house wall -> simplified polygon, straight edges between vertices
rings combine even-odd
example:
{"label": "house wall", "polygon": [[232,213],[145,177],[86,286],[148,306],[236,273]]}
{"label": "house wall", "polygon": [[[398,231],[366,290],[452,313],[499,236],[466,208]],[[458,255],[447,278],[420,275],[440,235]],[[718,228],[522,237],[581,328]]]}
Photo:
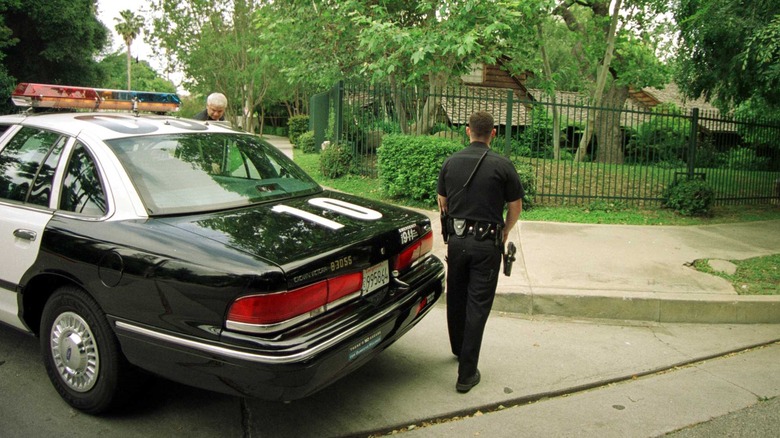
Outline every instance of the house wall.
{"label": "house wall", "polygon": [[527,79],[527,74],[523,73],[513,76],[501,69],[499,64],[487,65],[474,65],[471,72],[460,77],[464,85],[470,85],[494,88],[507,89],[515,90],[515,94],[522,99],[531,99],[524,84]]}

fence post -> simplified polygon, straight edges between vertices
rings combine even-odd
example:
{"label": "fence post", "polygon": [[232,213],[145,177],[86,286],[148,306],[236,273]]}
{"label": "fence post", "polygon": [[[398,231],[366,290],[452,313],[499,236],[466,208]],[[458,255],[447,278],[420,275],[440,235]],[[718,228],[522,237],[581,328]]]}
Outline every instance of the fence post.
{"label": "fence post", "polygon": [[314,131],[314,141],[318,150],[325,139],[325,135],[329,118],[329,92],[327,91],[313,95],[310,100],[310,107],[309,130]]}
{"label": "fence post", "polygon": [[695,107],[692,109],[691,122],[691,128],[688,149],[689,147],[688,154],[687,179],[690,180],[694,179],[696,155],[696,150],[698,135],[698,130],[699,108]]}
{"label": "fence post", "polygon": [[334,144],[340,143],[342,139],[343,115],[344,81],[340,81],[334,86],[336,95],[334,101],[334,114],[335,126],[333,127],[334,139]]}
{"label": "fence post", "polygon": [[511,89],[507,91],[507,109],[506,113],[505,136],[504,155],[508,158],[510,158],[511,150],[511,137],[513,113],[513,99],[514,93]]}

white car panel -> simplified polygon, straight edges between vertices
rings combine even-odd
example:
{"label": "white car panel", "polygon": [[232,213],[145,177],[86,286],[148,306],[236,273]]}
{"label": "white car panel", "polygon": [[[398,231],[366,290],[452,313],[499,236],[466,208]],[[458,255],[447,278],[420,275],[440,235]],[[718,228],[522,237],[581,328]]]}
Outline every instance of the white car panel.
{"label": "white car panel", "polygon": [[11,285],[16,286],[37,257],[44,228],[53,215],[50,211],[43,209],[27,208],[0,203],[0,246],[6,255],[0,266],[0,279],[6,287],[0,288],[0,321],[4,322],[23,329],[27,329],[18,318],[17,291],[8,289]]}

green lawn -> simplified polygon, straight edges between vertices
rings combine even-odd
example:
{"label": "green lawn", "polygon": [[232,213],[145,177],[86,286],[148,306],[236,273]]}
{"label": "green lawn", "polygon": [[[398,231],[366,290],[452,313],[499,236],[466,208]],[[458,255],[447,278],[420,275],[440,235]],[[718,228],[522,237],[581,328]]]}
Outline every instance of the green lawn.
{"label": "green lawn", "polygon": [[[605,198],[622,196],[640,199],[659,199],[664,189],[674,180],[676,175],[684,175],[687,171],[683,168],[666,168],[642,165],[590,163],[576,163],[570,160],[560,160],[521,158],[515,162],[529,164],[534,168],[537,181],[537,193],[544,194],[564,193],[585,198]],[[694,171],[705,179],[722,199],[729,199],[751,197],[773,192],[777,173],[758,171],[742,171],[731,169],[698,169]],[[552,202],[554,198],[547,196],[544,202]]]}
{"label": "green lawn", "polygon": [[741,295],[780,295],[780,254],[776,254],[768,256],[759,257],[743,260],[736,260],[732,261],[737,267],[736,272],[732,275],[722,272],[712,270],[708,264],[708,260],[697,260],[694,265],[699,271],[710,273],[721,277],[731,282],[737,292]]}

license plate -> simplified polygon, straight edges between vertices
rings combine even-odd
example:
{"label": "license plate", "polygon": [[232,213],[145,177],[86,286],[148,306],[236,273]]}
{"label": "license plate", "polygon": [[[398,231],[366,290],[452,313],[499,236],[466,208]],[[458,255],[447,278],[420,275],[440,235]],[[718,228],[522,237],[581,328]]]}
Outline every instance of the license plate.
{"label": "license plate", "polygon": [[389,282],[389,264],[387,260],[386,260],[363,271],[362,295],[368,294],[388,284]]}

